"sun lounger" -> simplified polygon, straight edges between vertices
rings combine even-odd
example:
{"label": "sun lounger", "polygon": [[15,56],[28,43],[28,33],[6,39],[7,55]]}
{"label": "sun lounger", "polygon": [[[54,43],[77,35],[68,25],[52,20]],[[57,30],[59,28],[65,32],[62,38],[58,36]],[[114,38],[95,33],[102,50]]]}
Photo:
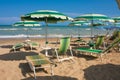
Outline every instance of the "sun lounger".
{"label": "sun lounger", "polygon": [[[61,38],[60,41],[60,46],[57,50],[57,48],[55,48],[55,52],[58,62],[63,62],[61,61],[73,59],[72,48],[71,50],[70,43],[70,38],[68,37],[63,37],[65,38]],[[70,50],[69,54],[67,54],[68,48]]]}
{"label": "sun lounger", "polygon": [[94,49],[99,49],[103,44],[104,49],[105,48],[104,41],[104,37],[106,36],[97,36],[94,46]]}
{"label": "sun lounger", "polygon": [[[100,56],[100,57],[108,52],[111,48],[120,43],[120,38],[116,38],[113,42],[114,43],[112,43],[104,50],[95,49],[83,48],[78,48],[73,50],[78,51],[80,51],[80,53],[90,54],[95,55],[93,54]],[[102,58],[101,59],[102,61]]]}
{"label": "sun lounger", "polygon": [[109,39],[109,40],[113,40],[119,37],[120,39],[120,31],[119,30],[115,30],[112,35]]}
{"label": "sun lounger", "polygon": [[14,45],[13,45],[12,49],[11,50],[17,51],[15,50],[20,49],[24,47],[24,43],[18,43]]}
{"label": "sun lounger", "polygon": [[32,51],[33,48],[41,47],[40,46],[38,43],[30,41],[25,41],[27,42],[23,42],[25,43],[25,47],[29,47]]}
{"label": "sun lounger", "polygon": [[[112,36],[106,38],[105,42],[106,46],[109,46],[111,42],[112,43],[116,38],[120,38],[120,31],[119,30],[115,30],[112,35]],[[119,46],[120,48],[119,44],[115,46],[114,49],[116,52],[119,52]]]}
{"label": "sun lounger", "polygon": [[36,78],[36,69],[41,68],[50,68],[51,70],[51,75],[54,75],[53,70],[53,62],[52,62],[45,56],[41,54],[40,55],[26,56],[26,59],[29,64],[29,65],[31,69],[34,73],[35,80]]}

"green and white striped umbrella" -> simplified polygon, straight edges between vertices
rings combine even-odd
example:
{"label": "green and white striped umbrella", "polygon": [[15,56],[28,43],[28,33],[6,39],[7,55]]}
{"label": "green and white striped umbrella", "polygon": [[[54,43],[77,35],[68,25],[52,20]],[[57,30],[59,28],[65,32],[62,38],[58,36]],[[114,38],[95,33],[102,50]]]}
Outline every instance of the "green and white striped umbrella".
{"label": "green and white striped umbrella", "polygon": [[86,21],[74,21],[70,23],[69,26],[79,26],[86,25],[90,25],[90,23]]}
{"label": "green and white striped umbrella", "polygon": [[69,20],[73,20],[73,19],[57,11],[47,10],[41,10],[34,12],[27,14],[26,14],[22,16],[21,15],[21,20],[26,20],[39,21],[44,21],[46,24],[46,32],[45,30],[46,34],[46,45],[48,43],[47,38],[47,31],[48,23],[52,23],[63,22]]}
{"label": "green and white striped umbrella", "polygon": [[14,22],[13,26],[39,26],[41,25],[37,22],[33,21],[19,21],[15,23]]}
{"label": "green and white striped umbrella", "polygon": [[120,17],[113,17],[113,18],[115,22],[116,24],[116,22],[120,22]]}
{"label": "green and white striped umbrella", "polygon": [[[86,25],[90,25],[90,23],[86,21],[74,21],[70,23],[69,26],[77,26],[82,27]],[[78,30],[78,37],[80,37],[80,29],[76,29]]]}
{"label": "green and white striped umbrella", "polygon": [[[97,21],[95,20],[99,21],[98,20],[101,21],[106,22],[106,21],[110,22],[113,21],[111,18],[105,15],[101,14],[86,14],[79,16],[74,19],[77,20],[84,20],[91,21],[91,26],[95,26],[94,25],[94,21]],[[92,35],[92,27],[91,28],[91,37]]]}
{"label": "green and white striped umbrella", "polygon": [[80,16],[79,16],[74,19],[77,20],[83,20],[81,19],[88,20],[104,20],[111,19],[107,16],[102,14],[85,14]]}
{"label": "green and white striped umbrella", "polygon": [[[16,27],[19,26],[30,27],[37,26],[41,26],[38,22],[32,21],[19,21],[15,23],[12,25]],[[30,38],[28,36],[28,32],[29,28],[25,29],[27,32],[27,38]]]}

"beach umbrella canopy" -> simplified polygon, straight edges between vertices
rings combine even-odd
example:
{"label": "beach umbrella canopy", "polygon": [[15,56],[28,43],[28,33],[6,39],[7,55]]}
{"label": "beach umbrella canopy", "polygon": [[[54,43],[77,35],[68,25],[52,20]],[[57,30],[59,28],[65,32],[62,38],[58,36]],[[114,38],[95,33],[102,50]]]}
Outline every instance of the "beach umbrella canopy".
{"label": "beach umbrella canopy", "polygon": [[39,26],[41,25],[37,22],[33,21],[19,21],[15,23],[14,22],[13,26]]}
{"label": "beach umbrella canopy", "polygon": [[104,20],[111,19],[107,16],[102,14],[85,14],[80,16],[79,16],[74,19],[77,20],[83,20],[81,19],[86,20]]}
{"label": "beach umbrella canopy", "polygon": [[[91,38],[92,36],[92,28],[93,26],[98,26],[98,24],[96,25],[94,23],[95,21],[99,21],[108,22],[106,21],[110,22],[114,21],[113,20],[107,16],[102,14],[86,14],[79,16],[75,18],[76,22],[78,20],[84,20],[91,21],[91,25],[89,26],[92,26],[91,29]],[[101,24],[100,23],[100,25],[101,25]]]}
{"label": "beach umbrella canopy", "polygon": [[85,25],[89,25],[90,23],[86,21],[74,21],[70,23],[69,26],[80,26]]}
{"label": "beach umbrella canopy", "polygon": [[120,22],[120,17],[113,17],[113,20],[116,22],[114,23],[119,22]]}
{"label": "beach umbrella canopy", "polygon": [[[88,25],[90,25],[90,23],[86,21],[74,21],[70,23],[69,26],[75,26],[82,27]],[[78,28],[78,38],[80,34],[79,33],[80,30]]]}
{"label": "beach umbrella canopy", "polygon": [[46,24],[46,31],[45,29],[46,35],[45,34],[46,37],[46,45],[48,43],[47,38],[47,31],[48,23],[52,23],[63,22],[69,20],[73,20],[73,19],[69,17],[64,14],[61,13],[57,11],[49,10],[38,10],[38,11],[26,14],[22,16],[21,15],[21,20],[24,20],[22,21],[26,20],[39,21],[44,21]]}
{"label": "beach umbrella canopy", "polygon": [[[19,22],[15,22],[12,26],[18,27],[19,26],[30,27],[37,26],[41,26],[38,22],[32,21],[17,21]],[[29,38],[28,35],[28,28],[24,30],[27,30],[27,38]]]}

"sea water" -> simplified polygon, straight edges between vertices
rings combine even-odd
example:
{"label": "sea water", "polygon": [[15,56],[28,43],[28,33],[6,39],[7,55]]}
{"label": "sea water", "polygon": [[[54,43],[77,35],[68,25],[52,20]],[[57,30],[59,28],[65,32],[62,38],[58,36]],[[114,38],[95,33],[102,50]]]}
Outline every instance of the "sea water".
{"label": "sea water", "polygon": [[[57,25],[51,25],[47,27],[45,26],[40,26],[26,27],[22,26],[16,27],[11,26],[13,25],[0,25],[0,38],[17,38],[32,37],[37,37],[44,38],[46,33],[46,27],[47,29],[47,36],[50,37],[62,37],[66,36],[75,37],[81,36],[82,37],[91,37],[91,29],[92,31],[92,36],[97,35],[104,35],[108,33],[108,30],[102,29],[103,28],[99,29],[95,27],[91,27],[93,28],[86,26],[80,26],[82,27],[77,26],[73,26]],[[109,33],[112,33],[112,30],[110,30]]]}

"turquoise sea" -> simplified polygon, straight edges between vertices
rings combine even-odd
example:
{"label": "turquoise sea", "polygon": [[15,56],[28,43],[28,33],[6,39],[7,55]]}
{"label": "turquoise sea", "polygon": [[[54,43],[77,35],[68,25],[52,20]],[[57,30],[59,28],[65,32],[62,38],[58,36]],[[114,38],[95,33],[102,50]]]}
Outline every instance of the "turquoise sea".
{"label": "turquoise sea", "polygon": [[[37,37],[44,38],[45,36],[45,28],[47,27],[43,26],[37,27],[38,26],[34,27],[23,27],[25,26],[14,27],[10,25],[0,25],[0,38],[23,38],[28,36],[29,37]],[[57,37],[70,36],[75,37],[79,36],[84,37],[90,37],[91,35],[90,36],[91,30],[91,28],[86,26],[79,27],[75,26],[68,26],[60,25],[54,26],[56,25],[50,25],[47,30],[48,32],[48,37]],[[102,35],[103,35],[107,33],[109,31],[107,30],[98,28],[94,28],[92,29],[93,35],[99,35],[97,34]],[[109,33],[110,33],[114,30],[110,30]],[[101,27],[103,26],[98,26]]]}

